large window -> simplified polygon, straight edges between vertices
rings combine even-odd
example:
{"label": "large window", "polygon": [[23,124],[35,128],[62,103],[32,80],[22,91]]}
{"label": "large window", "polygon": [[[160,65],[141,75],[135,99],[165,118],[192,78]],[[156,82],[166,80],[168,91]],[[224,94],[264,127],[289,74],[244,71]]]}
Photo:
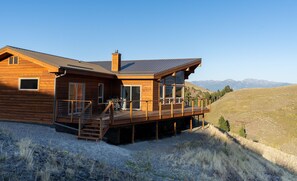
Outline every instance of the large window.
{"label": "large window", "polygon": [[85,91],[85,84],[83,83],[69,83],[69,98],[70,102],[69,103],[69,107],[68,112],[71,113],[71,112],[75,113],[79,113],[84,109]]}
{"label": "large window", "polygon": [[33,91],[37,91],[39,88],[39,79],[37,78],[20,78],[19,81],[19,90]]}
{"label": "large window", "polygon": [[172,75],[167,76],[160,80],[160,101],[164,104],[170,104],[171,102],[176,103],[181,103],[183,99],[184,95],[184,71],[179,71]]}
{"label": "large window", "polygon": [[103,83],[99,83],[98,86],[98,104],[103,103],[104,103],[104,84]]}

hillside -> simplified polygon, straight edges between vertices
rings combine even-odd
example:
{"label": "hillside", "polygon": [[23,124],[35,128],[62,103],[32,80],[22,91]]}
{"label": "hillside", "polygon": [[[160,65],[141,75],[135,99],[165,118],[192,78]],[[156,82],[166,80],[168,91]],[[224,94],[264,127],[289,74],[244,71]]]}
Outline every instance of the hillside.
{"label": "hillside", "polygon": [[226,94],[223,98],[212,104],[212,108],[211,113],[207,114],[207,121],[217,124],[218,120],[221,115],[228,119],[230,123],[232,132],[237,133],[241,126],[245,125],[247,132],[248,138],[276,148],[291,154],[297,155],[297,98],[296,94],[297,90],[297,86],[296,85],[290,86],[274,88],[250,89],[245,89]]}
{"label": "hillside", "polygon": [[207,92],[211,93],[212,91],[209,90],[204,88],[192,83],[193,82],[189,82],[185,81],[185,86],[191,88],[189,89],[195,88],[193,89],[199,90],[203,92]]}
{"label": "hillside", "polygon": [[245,79],[241,81],[231,80],[233,79],[226,79],[228,80],[220,81],[212,80],[198,81],[194,81],[192,82],[193,84],[198,85],[210,90],[215,91],[223,89],[226,85],[232,86],[231,87],[235,90],[237,90],[245,88],[270,88],[284,86],[291,85],[288,83],[276,82],[264,80],[252,79]]}
{"label": "hillside", "polygon": [[[5,122],[1,122],[0,127],[0,180],[24,180],[29,181],[42,180],[80,180],[86,180],[90,181],[101,180],[154,180],[158,181],[169,180],[296,180],[295,163],[296,158],[276,156],[279,158],[289,158],[294,167],[289,167],[281,164],[284,168],[267,160],[261,156],[239,145],[235,141],[219,131],[212,126],[207,126],[205,130],[199,129],[195,130],[191,133],[187,132],[174,136],[161,139],[157,141],[143,141],[132,144],[117,146],[107,144],[103,141],[97,142],[91,142],[77,140],[76,136],[63,133],[57,133],[51,128],[45,126]],[[286,168],[290,169],[293,172],[289,172]]]}

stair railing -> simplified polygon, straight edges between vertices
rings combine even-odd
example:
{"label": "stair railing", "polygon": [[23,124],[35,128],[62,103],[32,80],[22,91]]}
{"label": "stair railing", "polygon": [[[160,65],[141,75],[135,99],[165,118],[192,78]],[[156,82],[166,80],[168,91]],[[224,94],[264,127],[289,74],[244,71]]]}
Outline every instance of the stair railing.
{"label": "stair railing", "polygon": [[[109,124],[113,124],[114,120],[114,103],[111,101],[110,100],[107,106],[104,110],[100,115],[99,117],[100,125],[100,138],[101,140],[107,131],[109,127]],[[103,116],[104,118],[105,116],[108,111],[108,113],[109,117],[108,122],[107,124],[106,121],[103,120]],[[105,129],[102,128],[106,127],[105,128]]]}
{"label": "stair railing", "polygon": [[89,102],[81,112],[79,116],[78,132],[79,137],[81,133],[82,126],[85,122],[85,117],[84,117],[87,110],[90,109],[92,113],[92,101],[89,101]]}

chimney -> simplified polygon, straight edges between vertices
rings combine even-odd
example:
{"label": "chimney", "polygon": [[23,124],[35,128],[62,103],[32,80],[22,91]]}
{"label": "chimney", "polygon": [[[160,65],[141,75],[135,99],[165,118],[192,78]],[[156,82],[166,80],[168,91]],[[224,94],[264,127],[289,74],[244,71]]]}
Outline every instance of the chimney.
{"label": "chimney", "polygon": [[120,71],[121,65],[121,54],[117,52],[119,51],[117,49],[114,54],[113,52],[112,54],[112,58],[111,67],[111,71],[118,72],[116,71]]}

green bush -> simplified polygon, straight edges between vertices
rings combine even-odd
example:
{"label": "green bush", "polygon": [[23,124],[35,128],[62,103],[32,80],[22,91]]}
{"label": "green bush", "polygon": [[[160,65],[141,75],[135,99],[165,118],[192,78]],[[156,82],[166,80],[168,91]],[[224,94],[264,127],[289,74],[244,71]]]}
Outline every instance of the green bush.
{"label": "green bush", "polygon": [[224,131],[227,132],[231,131],[230,130],[230,125],[228,120],[227,119],[226,121],[222,115],[219,119],[219,128]]}
{"label": "green bush", "polygon": [[246,131],[244,127],[240,127],[242,128],[239,130],[239,135],[242,137],[246,138],[246,135],[247,137]]}

